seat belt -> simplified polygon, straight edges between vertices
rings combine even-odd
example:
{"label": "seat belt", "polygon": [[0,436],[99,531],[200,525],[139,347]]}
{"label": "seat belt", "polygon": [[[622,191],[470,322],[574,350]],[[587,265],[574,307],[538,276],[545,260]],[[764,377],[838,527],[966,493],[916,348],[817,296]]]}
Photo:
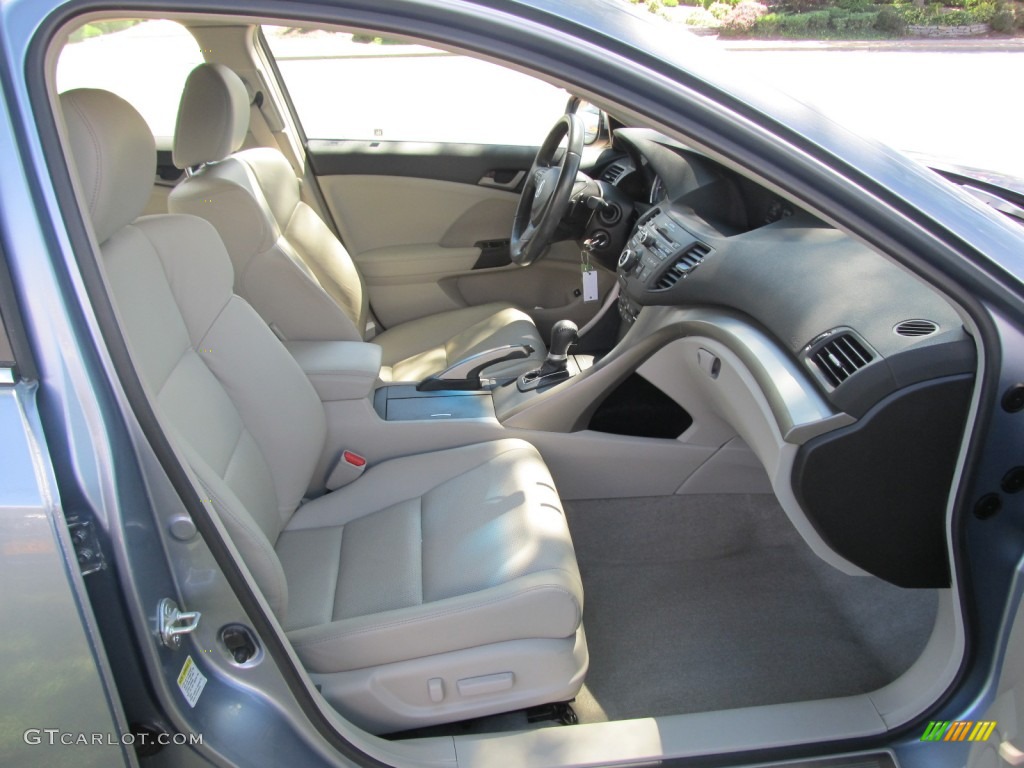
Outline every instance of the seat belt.
{"label": "seat belt", "polygon": [[265,146],[277,148],[286,158],[296,173],[302,167],[294,153],[291,143],[287,141],[279,141],[278,137],[270,128],[267,120],[262,111],[261,106],[264,97],[262,91],[258,91],[250,104],[250,111],[249,130],[257,146]]}

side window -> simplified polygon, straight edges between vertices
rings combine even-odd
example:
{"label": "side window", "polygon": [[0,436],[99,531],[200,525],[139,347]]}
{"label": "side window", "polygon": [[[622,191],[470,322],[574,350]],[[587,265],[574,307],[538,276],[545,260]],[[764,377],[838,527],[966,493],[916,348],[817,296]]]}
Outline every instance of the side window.
{"label": "side window", "polygon": [[314,30],[264,26],[263,31],[308,139],[538,145],[565,108],[568,98],[565,91],[537,79],[496,64],[419,45],[373,37]]}
{"label": "side window", "polygon": [[79,87],[98,88],[114,92],[134,106],[147,121],[160,147],[169,148],[173,136],[180,96],[187,76],[194,67],[203,61],[203,55],[194,37],[181,25],[173,21],[129,19],[86,23],[75,31],[61,53],[57,69],[57,86],[59,93]]}

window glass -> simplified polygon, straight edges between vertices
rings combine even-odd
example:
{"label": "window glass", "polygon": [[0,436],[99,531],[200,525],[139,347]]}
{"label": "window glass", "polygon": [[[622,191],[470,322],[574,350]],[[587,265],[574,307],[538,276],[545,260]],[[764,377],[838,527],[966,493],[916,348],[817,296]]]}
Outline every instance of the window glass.
{"label": "window glass", "polygon": [[147,121],[155,137],[164,144],[173,136],[178,107],[185,80],[193,68],[204,60],[195,38],[179,23],[162,20],[114,20],[88,23],[76,30],[60,54],[57,70],[57,87],[60,92],[82,87],[105,89],[116,93],[135,107]]}
{"label": "window glass", "polygon": [[264,26],[264,32],[307,136],[311,139],[336,139],[534,145],[541,143],[569,100],[565,91],[524,74],[491,63],[422,46],[360,35]]}

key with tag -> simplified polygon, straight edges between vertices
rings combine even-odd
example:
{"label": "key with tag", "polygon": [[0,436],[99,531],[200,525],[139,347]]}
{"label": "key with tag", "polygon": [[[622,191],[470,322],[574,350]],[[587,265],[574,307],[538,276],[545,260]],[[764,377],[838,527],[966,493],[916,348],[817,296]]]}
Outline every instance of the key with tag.
{"label": "key with tag", "polygon": [[582,286],[583,298],[584,302],[590,302],[597,301],[599,297],[598,277],[596,271],[590,263],[589,258],[589,253],[586,249],[581,252]]}

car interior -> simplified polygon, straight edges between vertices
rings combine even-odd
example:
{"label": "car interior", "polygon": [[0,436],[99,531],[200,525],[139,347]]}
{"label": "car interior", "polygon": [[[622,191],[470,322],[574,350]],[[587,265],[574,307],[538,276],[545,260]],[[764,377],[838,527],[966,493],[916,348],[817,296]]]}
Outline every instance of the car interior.
{"label": "car interior", "polygon": [[963,654],[962,626],[950,566],[949,503],[973,402],[979,355],[966,315],[948,296],[814,211],[694,142],[646,126],[597,94],[571,95],[549,134],[524,147],[327,139],[307,136],[256,19],[181,15],[205,59],[185,79],[172,141],[158,141],[133,104],[100,88],[58,89],[56,64],[78,18],[53,47],[50,91],[79,199],[121,328],[162,427],[322,699],[358,731],[412,744],[441,734],[463,739],[459,757],[486,757],[488,749],[535,750],[539,735],[619,723],[634,741],[661,755],[678,743],[747,745],[862,736],[897,727],[922,713],[952,681]]}

